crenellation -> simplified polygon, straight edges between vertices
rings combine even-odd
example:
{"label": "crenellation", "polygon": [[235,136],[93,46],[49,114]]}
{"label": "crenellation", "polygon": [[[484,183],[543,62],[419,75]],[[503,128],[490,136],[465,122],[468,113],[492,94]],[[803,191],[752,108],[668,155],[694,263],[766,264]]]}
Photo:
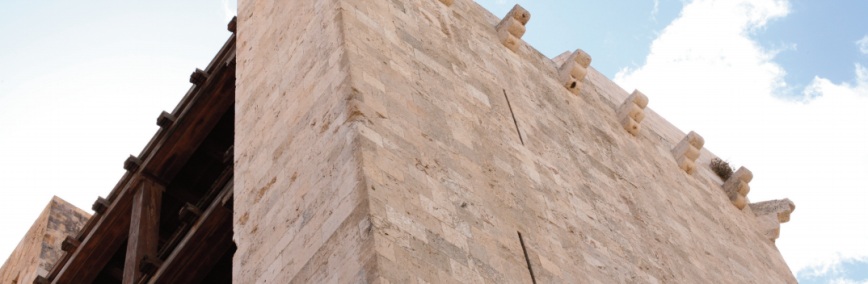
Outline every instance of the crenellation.
{"label": "crenellation", "polygon": [[521,6],[516,4],[495,28],[501,43],[514,52],[517,51],[522,42],[521,38],[526,31],[526,25],[530,19],[530,13]]}

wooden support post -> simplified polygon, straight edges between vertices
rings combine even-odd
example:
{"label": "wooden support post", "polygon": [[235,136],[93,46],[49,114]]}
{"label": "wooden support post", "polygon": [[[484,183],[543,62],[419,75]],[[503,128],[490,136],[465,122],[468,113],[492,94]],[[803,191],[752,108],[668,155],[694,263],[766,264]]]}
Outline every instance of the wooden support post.
{"label": "wooden support post", "polygon": [[143,274],[141,268],[148,265],[143,265],[145,258],[152,261],[157,259],[159,235],[160,208],[161,204],[162,186],[155,182],[148,179],[142,179],[137,189],[134,193],[131,214],[131,221],[123,277],[123,283],[126,284],[138,283]]}

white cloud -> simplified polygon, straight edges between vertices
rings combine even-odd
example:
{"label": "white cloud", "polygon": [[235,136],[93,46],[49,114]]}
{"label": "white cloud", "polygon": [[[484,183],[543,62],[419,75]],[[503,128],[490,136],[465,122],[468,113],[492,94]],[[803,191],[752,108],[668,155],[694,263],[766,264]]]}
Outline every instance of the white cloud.
{"label": "white cloud", "polygon": [[785,101],[774,95],[788,88],[783,79],[786,71],[773,61],[776,51],[763,49],[752,37],[754,33],[763,29],[769,21],[786,16],[789,12],[789,2],[782,0],[696,0],[686,5],[680,16],[667,27],[653,43],[645,65],[634,69],[624,69],[615,76],[615,81],[627,90],[638,88],[649,96],[652,108],[684,131],[695,130],[706,138],[706,146],[721,157],[750,168],[756,174],[749,197],[755,201],[788,197],[796,202],[797,208],[790,223],[784,224],[777,245],[793,271],[797,272],[809,266],[868,256],[868,232],[864,225],[864,216],[868,216],[868,181],[864,177],[868,170],[868,111],[868,69],[856,64],[855,83],[835,84],[824,78],[815,78],[804,93],[809,100]]}
{"label": "white cloud", "polygon": [[859,47],[860,52],[863,54],[864,54],[868,55],[868,35],[865,35],[863,38],[857,41],[856,42],[856,43]]}
{"label": "white cloud", "polygon": [[[864,274],[868,266],[868,258],[852,259],[845,260],[839,259],[833,262],[825,263],[820,265],[808,267],[799,273],[799,279],[805,282],[818,283],[823,282],[830,283],[853,284],[868,284],[868,279]],[[860,279],[853,279],[855,278],[862,278]]]}
{"label": "white cloud", "polygon": [[659,10],[660,0],[653,0],[653,7],[651,13],[651,19],[656,20],[656,17],[659,12]]}

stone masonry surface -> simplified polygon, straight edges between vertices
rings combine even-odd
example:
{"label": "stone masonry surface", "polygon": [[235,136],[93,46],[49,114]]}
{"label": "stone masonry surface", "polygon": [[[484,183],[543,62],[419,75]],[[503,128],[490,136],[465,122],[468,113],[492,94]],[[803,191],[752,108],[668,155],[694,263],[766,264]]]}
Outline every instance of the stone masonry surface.
{"label": "stone masonry surface", "polygon": [[[239,1],[238,63],[236,105],[234,240],[238,246],[233,265],[234,283],[484,283],[552,283],[795,283],[794,277],[774,245],[776,224],[759,224],[751,206],[735,207],[722,187],[723,182],[707,166],[714,154],[702,148],[692,171],[681,169],[672,150],[687,135],[653,112],[653,94],[646,94],[652,103],[642,111],[641,128],[629,133],[617,111],[630,94],[590,67],[577,94],[566,88],[559,70],[572,52],[551,60],[517,38],[515,46],[506,47],[496,27],[503,20],[471,1],[395,0]],[[762,222],[780,222],[785,218],[768,218]],[[532,17],[525,32],[534,32]],[[788,215],[793,207],[778,206]]]}
{"label": "stone masonry surface", "polygon": [[89,214],[69,203],[55,196],[42,212],[13,252],[0,269],[0,283],[18,283],[22,284],[31,283],[39,275],[47,275],[56,261],[62,256],[61,244],[67,236],[76,236],[90,217]]}

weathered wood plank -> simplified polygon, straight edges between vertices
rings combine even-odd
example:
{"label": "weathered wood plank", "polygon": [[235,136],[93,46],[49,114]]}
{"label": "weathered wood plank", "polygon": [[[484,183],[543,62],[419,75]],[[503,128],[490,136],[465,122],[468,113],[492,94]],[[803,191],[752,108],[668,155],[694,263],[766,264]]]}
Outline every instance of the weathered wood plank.
{"label": "weathered wood plank", "polygon": [[142,269],[144,260],[149,259],[153,260],[157,258],[157,253],[159,237],[159,232],[160,210],[163,188],[161,185],[149,179],[142,179],[133,198],[129,236],[126,254],[123,277],[123,283],[128,284],[135,284],[143,276]]}
{"label": "weathered wood plank", "polygon": [[230,182],[224,189],[220,196],[213,201],[208,208],[193,226],[177,247],[163,263],[163,264],[150,280],[149,283],[197,283],[201,281],[232,245],[232,210],[224,207],[221,201],[223,197],[230,194],[232,189],[232,185]]}
{"label": "weathered wood plank", "polygon": [[[131,194],[126,194],[131,188],[126,186],[114,201],[108,205],[102,218],[97,221],[93,228],[85,237],[77,249],[71,255],[68,261],[64,263],[56,276],[52,279],[52,283],[63,284],[92,283],[100,271],[110,260],[126,239],[129,232],[130,219],[129,215],[132,203]],[[101,204],[109,203],[100,197],[102,202],[97,202]]]}

